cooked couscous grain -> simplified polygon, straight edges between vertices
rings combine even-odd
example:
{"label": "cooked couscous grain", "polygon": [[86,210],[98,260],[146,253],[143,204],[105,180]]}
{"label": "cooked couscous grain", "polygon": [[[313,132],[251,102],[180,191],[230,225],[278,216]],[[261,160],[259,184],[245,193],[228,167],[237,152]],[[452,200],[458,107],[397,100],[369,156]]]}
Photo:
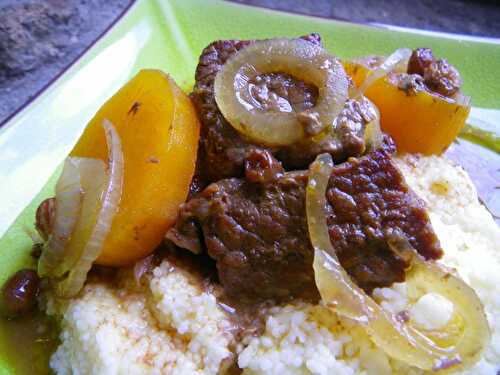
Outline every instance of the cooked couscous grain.
{"label": "cooked couscous grain", "polygon": [[[143,289],[115,287],[101,283],[93,283],[86,286],[81,296],[56,309],[55,313],[62,316],[61,344],[51,361],[51,366],[57,374],[221,374],[235,360],[245,374],[411,374],[424,373],[389,358],[373,344],[361,328],[331,315],[322,307],[298,302],[290,305],[272,308],[269,312],[262,335],[248,336],[236,344],[228,315],[218,304],[215,296],[204,290],[183,271],[164,261],[152,274]],[[425,157],[405,156],[396,159],[409,184],[427,204],[432,223],[445,251],[442,263],[457,269],[462,278],[474,288],[484,305],[492,333],[492,339],[479,363],[462,374],[495,375],[500,369],[500,271],[500,231],[489,213],[479,202],[473,185],[465,172],[443,157]],[[404,282],[374,292],[374,296],[383,307],[393,312],[407,311],[414,323],[425,328],[437,328],[446,324],[452,314],[452,305],[440,296],[428,294],[410,307]]]}

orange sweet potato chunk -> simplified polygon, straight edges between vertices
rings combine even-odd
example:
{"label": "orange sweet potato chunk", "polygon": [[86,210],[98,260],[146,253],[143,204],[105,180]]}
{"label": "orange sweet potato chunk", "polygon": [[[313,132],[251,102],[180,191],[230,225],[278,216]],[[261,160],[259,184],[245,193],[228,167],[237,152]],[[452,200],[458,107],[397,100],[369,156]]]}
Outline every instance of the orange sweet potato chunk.
{"label": "orange sweet potato chunk", "polygon": [[[399,89],[387,76],[375,81],[364,93],[379,109],[381,116],[381,128],[393,138],[396,143],[399,152],[405,152],[429,154],[440,154],[445,151],[457,136],[464,124],[471,108],[457,104],[454,100],[425,91],[421,91],[414,94],[408,94],[403,90]],[[357,61],[344,61],[343,64],[347,73],[353,79],[353,83],[359,87],[368,75],[371,69],[362,58]]]}
{"label": "orange sweet potato chunk", "polygon": [[190,100],[169,76],[158,70],[142,70],[102,106],[86,128],[82,136],[72,151],[70,156],[99,158],[107,162],[107,147],[102,123],[105,118],[113,123],[120,135],[124,157],[124,176],[122,193],[118,212],[114,218],[110,232],[105,240],[102,252],[95,263],[110,266],[121,266],[128,265],[152,252],[161,242],[166,231],[175,221],[179,205],[186,200],[195,166],[200,125],[194,108]]}

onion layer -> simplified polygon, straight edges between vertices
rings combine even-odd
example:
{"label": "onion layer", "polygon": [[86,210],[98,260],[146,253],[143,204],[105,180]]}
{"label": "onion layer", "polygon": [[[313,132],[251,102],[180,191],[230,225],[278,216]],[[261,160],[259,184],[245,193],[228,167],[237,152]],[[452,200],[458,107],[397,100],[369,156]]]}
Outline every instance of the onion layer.
{"label": "onion layer", "polygon": [[365,98],[365,100],[369,101],[373,110],[375,114],[373,119],[365,125],[364,135],[365,143],[367,151],[375,150],[381,146],[383,139],[383,135],[381,130],[380,121],[380,112],[376,106],[372,102]]}
{"label": "onion layer", "polygon": [[303,123],[296,112],[262,111],[255,106],[249,91],[249,83],[260,74],[278,72],[287,73],[302,81],[314,84],[318,89],[319,95],[315,106],[301,114],[316,121],[315,132],[318,133],[332,123],[343,107],[348,95],[348,79],[342,65],[322,48],[304,40],[274,39],[263,41],[258,41],[236,53],[227,61],[222,69],[216,76],[214,85],[216,102],[220,110],[233,127],[255,142],[270,146],[288,145],[297,142],[307,135]]}
{"label": "onion layer", "polygon": [[[98,200],[105,174],[105,166],[101,160],[89,158],[69,157],[65,161],[62,173],[56,185],[55,192],[55,218],[52,230],[38,263],[38,272],[41,277],[51,277],[60,276],[70,268],[74,262],[71,262],[72,255],[71,246],[73,234],[78,226],[79,218],[89,216],[88,208],[89,200],[89,194],[96,197],[92,199]],[[97,184],[100,190],[90,194],[90,189]]]}
{"label": "onion layer", "polygon": [[[80,219],[85,222],[82,227],[86,229],[92,228],[90,234],[84,243],[83,251],[74,253],[74,255],[79,254],[78,258],[67,274],[66,277],[57,284],[57,293],[62,297],[71,297],[77,294],[84,284],[87,274],[96,258],[98,257],[105,239],[110,230],[115,215],[118,209],[122,193],[123,179],[123,155],[120,138],[115,128],[108,120],[104,120],[103,125],[108,146],[109,172],[107,184],[99,199],[95,200],[95,196],[92,197],[94,208],[98,213],[92,221],[92,215],[85,217],[81,215]],[[99,187],[95,183],[93,186],[99,191]],[[88,205],[93,205],[90,201]]]}
{"label": "onion layer", "polygon": [[407,48],[402,48],[396,50],[383,61],[383,63],[374,70],[370,72],[366,79],[362,83],[358,90],[358,95],[362,94],[375,82],[379,79],[386,76],[391,72],[399,68],[404,64],[406,72],[406,66],[410,57],[412,53],[412,50]]}
{"label": "onion layer", "polygon": [[439,370],[451,367],[456,370],[468,367],[477,361],[489,338],[489,327],[481,304],[474,291],[461,280],[434,263],[423,261],[415,252],[415,259],[408,276],[408,284],[423,289],[435,291],[454,303],[455,312],[463,319],[463,334],[451,346],[440,346],[420,331],[385,310],[355,284],[340,264],[330,239],[326,222],[325,208],[326,204],[325,194],[333,165],[331,157],[327,154],[321,154],[311,166],[306,196],[306,206],[308,226],[311,242],[314,248],[314,266],[316,284],[325,305],[339,315],[353,320],[362,325],[375,344],[392,357],[424,370]]}
{"label": "onion layer", "polygon": [[66,274],[74,267],[84,250],[87,241],[93,229],[99,211],[101,195],[107,181],[106,167],[105,163],[100,159],[88,158],[75,158],[78,162],[77,166],[80,177],[82,192],[83,190],[83,199],[81,205],[81,209],[73,232],[70,239],[66,245],[64,255],[56,266],[51,275],[52,277],[59,278]]}
{"label": "onion layer", "polygon": [[38,274],[42,277],[50,276],[55,267],[61,262],[64,256],[64,250],[80,214],[82,199],[82,189],[77,164],[78,162],[76,158],[67,158],[64,164],[63,170],[55,188],[55,216],[53,225],[48,239],[41,254],[38,265]]}

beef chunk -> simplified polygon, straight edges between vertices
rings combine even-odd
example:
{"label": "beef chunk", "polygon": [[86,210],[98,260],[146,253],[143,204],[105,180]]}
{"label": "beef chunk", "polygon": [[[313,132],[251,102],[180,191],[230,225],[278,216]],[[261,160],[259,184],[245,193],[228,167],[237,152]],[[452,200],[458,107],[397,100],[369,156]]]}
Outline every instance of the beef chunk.
{"label": "beef chunk", "polygon": [[[455,67],[443,59],[435,59],[432,50],[429,48],[419,48],[414,50],[409,60],[407,73],[411,75],[417,75],[421,77],[426,88],[445,97],[451,97],[459,91],[462,84],[462,81],[459,73]],[[420,84],[420,80],[417,79],[414,81]]]}
{"label": "beef chunk", "polygon": [[447,97],[451,97],[458,92],[462,84],[462,81],[456,68],[444,59],[440,59],[433,62],[425,72],[423,77],[426,85],[430,90]]}
{"label": "beef chunk", "polygon": [[284,171],[281,164],[275,159],[269,151],[258,148],[249,148],[246,156],[245,165],[245,177],[247,181],[259,183],[271,183],[283,175]]}
{"label": "beef chunk", "polygon": [[195,86],[191,97],[196,108],[202,124],[200,139],[197,172],[198,180],[215,181],[221,178],[242,175],[247,143],[240,137],[238,133],[224,118],[217,106],[214,93],[214,83],[215,77],[229,57],[244,47],[250,44],[250,41],[217,41],[211,44],[202,51],[195,74]]}
{"label": "beef chunk", "polygon": [[[307,235],[304,194],[308,176],[303,172],[289,172],[271,184],[266,185],[249,183],[243,179],[226,179],[210,185],[197,197],[182,206],[176,227],[168,233],[168,237],[181,247],[187,243],[192,245],[194,237],[200,241],[190,250],[203,251],[205,246],[210,256],[216,260],[219,278],[226,291],[230,296],[251,301],[269,298],[284,299],[295,296],[311,299],[318,299],[311,267],[313,255]],[[196,233],[197,228],[201,228],[201,232]]]}
{"label": "beef chunk", "polygon": [[318,90],[316,86],[301,81],[286,73],[265,73],[257,76],[249,82],[250,93],[255,102],[255,107],[263,111],[288,112],[302,112],[313,107],[316,103],[318,95]]}
{"label": "beef chunk", "polygon": [[327,219],[330,237],[343,266],[362,288],[369,292],[376,287],[388,286],[395,282],[405,281],[404,271],[411,259],[407,254],[396,253],[387,246],[387,236],[389,232],[401,232],[418,252],[427,259],[436,259],[442,256],[442,250],[430,223],[424,204],[409,188],[386,150],[378,150],[362,158],[352,158],[340,165],[335,167],[330,178],[327,194],[327,200],[331,207]]}
{"label": "beef chunk", "polygon": [[358,100],[348,99],[346,102],[343,109],[339,115],[335,120],[331,129],[313,140],[307,138],[300,142],[277,151],[276,154],[277,158],[282,161],[288,170],[294,170],[307,168],[317,155],[324,153],[329,153],[337,163],[345,160],[347,156],[361,156],[365,151],[364,129],[366,124],[375,118],[375,112],[370,102],[365,97]]}
{"label": "beef chunk", "polygon": [[[196,71],[194,89],[191,96],[196,107],[202,124],[197,170],[196,186],[192,187],[192,195],[209,183],[230,177],[243,177],[245,173],[245,160],[249,148],[264,148],[245,139],[227,122],[217,106],[214,93],[214,84],[215,76],[232,55],[253,42],[249,41],[228,40],[214,42],[203,50]],[[306,140],[290,147],[266,148],[274,157],[281,161],[286,170],[305,169],[318,153],[330,152],[336,161],[343,161],[349,156],[360,156],[364,151],[364,142],[361,134],[365,123],[362,115],[362,122],[341,127],[338,131],[332,124],[330,133],[326,134],[323,140],[318,143]],[[256,106],[264,110],[299,113],[314,106],[318,96],[318,88],[282,72],[275,72],[260,75],[249,85],[252,96],[255,100]],[[301,38],[320,46],[320,38],[318,34],[311,34]],[[360,109],[346,102],[346,110],[351,111]]]}
{"label": "beef chunk", "polygon": [[[170,230],[167,236],[179,246],[198,252],[206,251],[216,261],[220,281],[229,295],[248,302],[271,298],[281,300],[297,297],[315,301],[320,297],[315,286],[312,265],[313,253],[308,234],[305,210],[305,189],[307,182],[307,171],[286,172],[271,184],[252,183],[246,180],[234,178],[211,184],[199,195],[182,206],[176,226]],[[397,230],[403,233],[418,252],[427,258],[437,258],[443,255],[438,240],[433,231],[423,204],[409,188],[390,158],[390,149],[380,149],[360,158],[351,158],[346,162],[335,167],[331,176],[327,193],[328,209],[327,221],[331,240],[345,269],[365,291],[371,292],[373,288],[387,286],[405,280],[405,271],[412,257],[390,249],[386,241],[389,230]]]}
{"label": "beef chunk", "polygon": [[430,66],[435,59],[431,48],[418,48],[413,51],[408,63],[407,74],[417,74],[423,77],[426,69]]}

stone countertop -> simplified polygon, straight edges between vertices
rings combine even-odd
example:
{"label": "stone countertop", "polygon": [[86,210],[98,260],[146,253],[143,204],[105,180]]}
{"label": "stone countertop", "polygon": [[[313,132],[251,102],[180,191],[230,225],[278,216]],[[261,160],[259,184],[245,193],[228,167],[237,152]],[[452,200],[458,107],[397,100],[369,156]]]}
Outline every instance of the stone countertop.
{"label": "stone countertop", "polygon": [[[47,84],[88,47],[126,8],[131,0],[0,0],[0,123]],[[300,2],[293,0],[231,0],[236,2],[324,17],[338,18],[355,22],[374,22],[432,30],[493,37],[500,37],[500,5],[496,5],[496,1],[430,0],[403,1],[399,0],[374,1],[370,0],[311,0]]]}

